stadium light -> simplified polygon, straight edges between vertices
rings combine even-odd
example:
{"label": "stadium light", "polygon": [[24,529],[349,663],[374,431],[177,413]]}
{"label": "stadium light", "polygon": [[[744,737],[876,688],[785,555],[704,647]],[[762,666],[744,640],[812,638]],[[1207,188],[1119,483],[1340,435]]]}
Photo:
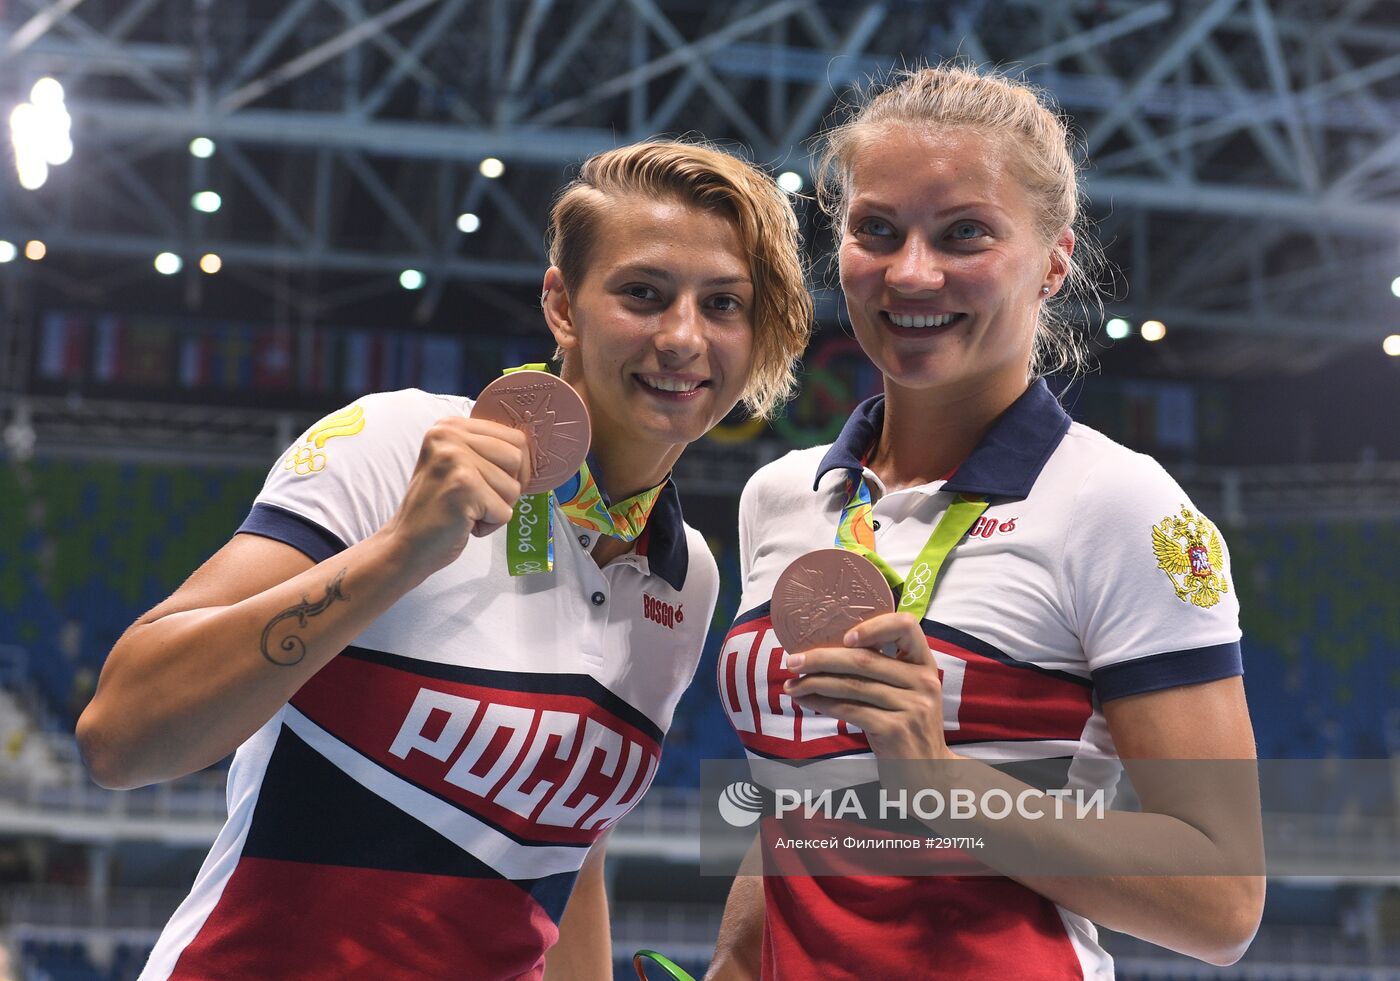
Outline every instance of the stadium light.
{"label": "stadium light", "polygon": [[194,156],[201,159],[206,159],[214,155],[216,148],[214,141],[206,137],[197,137],[192,139],[189,145],[189,152]]}
{"label": "stadium light", "polygon": [[493,157],[487,157],[480,162],[479,166],[479,170],[481,174],[489,179],[496,179],[502,176],[505,168],[503,162],[497,158]]}
{"label": "stadium light", "polygon": [[466,212],[459,215],[456,220],[456,227],[462,232],[466,234],[471,234],[476,232],[480,228],[481,222],[479,218],[476,214],[470,212]]}
{"label": "stadium light", "polygon": [[179,272],[183,265],[181,258],[177,255],[169,252],[162,252],[155,257],[154,266],[157,271],[164,275],[173,275]]}
{"label": "stadium light", "polygon": [[15,245],[7,240],[0,240],[0,264],[8,263],[14,260],[19,253]]}
{"label": "stadium light", "polygon": [[207,253],[200,258],[199,265],[200,269],[205,273],[211,275],[218,273],[222,267],[222,260],[216,253]]}
{"label": "stadium light", "polygon": [[46,244],[39,240],[31,240],[26,243],[24,252],[26,257],[32,261],[40,261],[47,255]]}
{"label": "stadium light", "polygon": [[1384,353],[1393,357],[1400,357],[1400,334],[1392,334],[1385,338],[1382,345]]}
{"label": "stadium light", "polygon": [[63,86],[55,79],[51,77],[44,77],[37,80],[31,89],[30,98],[31,103],[39,108],[49,110],[62,108],[65,97]]}
{"label": "stadium light", "polygon": [[786,171],[777,176],[777,183],[782,190],[790,194],[796,194],[802,191],[804,184],[802,176],[794,171]]}
{"label": "stadium light", "polygon": [[424,285],[425,277],[420,271],[412,269],[407,269],[401,272],[399,279],[400,285],[407,290],[416,290],[420,288]]}
{"label": "stadium light", "polygon": [[1166,327],[1161,321],[1155,320],[1148,320],[1143,323],[1141,327],[1141,334],[1144,339],[1150,342],[1154,342],[1159,341],[1165,337],[1166,333]]}
{"label": "stadium light", "polygon": [[1109,319],[1105,325],[1105,331],[1108,337],[1114,340],[1120,340],[1128,337],[1131,332],[1131,324],[1125,319],[1116,317]]}
{"label": "stadium light", "polygon": [[202,190],[192,196],[191,202],[194,209],[204,213],[214,213],[220,209],[222,202],[221,195],[211,190]]}
{"label": "stadium light", "polygon": [[65,108],[63,86],[56,79],[45,77],[38,80],[31,89],[30,100],[15,107],[9,119],[17,173],[21,186],[28,190],[37,190],[47,181],[50,167],[61,165],[71,159],[73,152],[71,136],[71,117]]}

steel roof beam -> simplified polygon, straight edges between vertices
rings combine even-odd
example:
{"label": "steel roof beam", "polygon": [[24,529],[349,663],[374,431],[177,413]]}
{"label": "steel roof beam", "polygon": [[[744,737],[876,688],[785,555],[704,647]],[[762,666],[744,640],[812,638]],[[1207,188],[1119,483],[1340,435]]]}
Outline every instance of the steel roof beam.
{"label": "steel roof beam", "polygon": [[1295,101],[1273,16],[1264,0],[1250,0],[1250,8],[1255,22],[1258,39],[1265,56],[1267,72],[1276,97],[1285,107],[1283,122],[1296,156],[1297,169],[1305,190],[1314,191],[1319,189],[1320,179],[1318,163],[1303,127],[1303,122]]}
{"label": "steel roof beam", "polygon": [[269,92],[301,76],[379,34],[389,27],[415,14],[440,0],[401,0],[397,4],[374,16],[357,22],[340,34],[300,54],[264,75],[218,98],[217,107],[220,111],[230,112],[252,103]]}
{"label": "steel roof beam", "polygon": [[1200,41],[1207,37],[1235,6],[1239,0],[1212,0],[1196,17],[1179,29],[1176,33],[1156,54],[1132,81],[1123,97],[1112,105],[1104,116],[1096,121],[1088,131],[1086,141],[1090,154],[1096,153],[1116,130],[1127,121],[1145,95],[1157,87],[1163,78],[1189,57]]}
{"label": "steel roof beam", "polygon": [[38,10],[33,16],[10,35],[6,41],[3,52],[6,57],[13,57],[20,54],[50,31],[54,25],[65,17],[85,0],[54,0],[54,2]]}
{"label": "steel roof beam", "polygon": [[770,6],[736,21],[717,31],[673,50],[649,63],[597,84],[589,91],[571,99],[556,103],[529,118],[529,122],[540,125],[570,118],[580,111],[601,101],[627,92],[632,86],[642,84],[710,54],[735,39],[756,31],[769,24],[790,16],[804,6],[803,0],[781,0]]}
{"label": "steel roof beam", "polygon": [[[496,283],[537,285],[545,270],[541,263],[445,257],[434,264],[426,263],[421,252],[373,252],[345,249],[309,250],[293,246],[213,238],[201,242],[200,249],[219,254],[226,262],[293,271],[317,268],[339,273],[382,273],[395,279],[404,268],[422,268],[427,275],[443,275],[464,281],[483,279]],[[19,238],[42,238],[51,250],[148,260],[161,251],[180,252],[184,245],[178,237],[147,234],[117,234],[47,228],[40,225],[15,222],[6,231]]]}
{"label": "steel roof beam", "polygon": [[1140,178],[1101,176],[1093,173],[1086,182],[1086,193],[1097,207],[1105,207],[1114,201],[1163,211],[1205,214],[1227,214],[1255,217],[1269,222],[1303,227],[1322,226],[1368,237],[1393,238],[1400,227],[1400,203],[1336,201],[1296,192],[1235,185],[1158,182]]}
{"label": "steel roof beam", "polygon": [[[788,125],[776,142],[776,148],[796,145],[809,136],[836,95],[832,88],[854,77],[842,70],[828,81],[813,85],[804,101],[791,116]],[[833,62],[849,62],[862,53],[886,19],[887,5],[882,3],[872,3],[866,5],[850,26],[837,51],[830,56]]]}

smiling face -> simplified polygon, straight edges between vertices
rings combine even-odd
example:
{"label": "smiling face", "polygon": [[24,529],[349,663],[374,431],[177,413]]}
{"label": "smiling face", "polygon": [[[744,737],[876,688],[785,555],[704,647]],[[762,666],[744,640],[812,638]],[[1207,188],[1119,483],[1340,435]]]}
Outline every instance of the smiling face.
{"label": "smiling face", "polygon": [[590,411],[595,445],[613,494],[658,483],[685,446],[706,433],[734,407],[745,389],[753,350],[753,287],[748,263],[736,229],[726,217],[673,200],[631,195],[601,201],[599,224],[580,283],[567,285],[555,267],[546,275],[546,318],[565,355],[562,376],[581,393]]}
{"label": "smiling face", "polygon": [[[975,129],[893,125],[866,141],[852,161],[843,234],[839,251],[841,283],[858,341],[886,377],[886,388],[938,393],[939,401],[990,400],[1006,407],[1025,389],[1040,304],[1060,287],[1065,271],[1037,230],[1034,209],[1010,153]],[[1073,235],[1066,229],[1060,243],[1072,249]]]}

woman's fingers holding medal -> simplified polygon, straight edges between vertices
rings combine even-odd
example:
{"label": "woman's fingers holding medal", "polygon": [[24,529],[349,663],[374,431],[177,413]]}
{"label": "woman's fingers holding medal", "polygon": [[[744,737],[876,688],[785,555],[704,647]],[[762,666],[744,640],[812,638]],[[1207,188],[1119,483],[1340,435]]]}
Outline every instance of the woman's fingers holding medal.
{"label": "woman's fingers holding medal", "polygon": [[472,535],[483,535],[509,520],[514,504],[531,472],[527,442],[520,432],[493,422],[463,417],[450,417],[439,420],[424,433],[419,456],[398,510],[382,530],[405,541],[411,561],[433,571],[456,559]]}
{"label": "woman's fingers holding medal", "polygon": [[864,648],[881,652],[890,658],[910,664],[932,664],[934,660],[919,621],[911,614],[895,612],[876,615],[848,630],[843,640],[847,648]]}
{"label": "woman's fingers holding medal", "polygon": [[796,676],[784,683],[784,691],[805,709],[854,724],[864,731],[876,756],[937,759],[950,757],[943,731],[942,688],[939,672],[918,621],[906,613],[891,613],[874,616],[846,632],[845,647],[822,647],[786,656],[786,668]]}

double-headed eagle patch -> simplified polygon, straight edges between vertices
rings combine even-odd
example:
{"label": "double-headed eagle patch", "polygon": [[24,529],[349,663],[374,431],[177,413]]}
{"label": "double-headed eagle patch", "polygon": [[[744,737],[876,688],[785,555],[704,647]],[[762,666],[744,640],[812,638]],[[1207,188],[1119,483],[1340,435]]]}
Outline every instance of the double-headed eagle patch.
{"label": "double-headed eagle patch", "polygon": [[1224,573],[1224,547],[1218,531],[1208,520],[1193,513],[1183,505],[1178,516],[1168,516],[1152,528],[1152,544],[1160,569],[1168,575],[1178,599],[1203,608],[1213,607],[1230,588]]}

